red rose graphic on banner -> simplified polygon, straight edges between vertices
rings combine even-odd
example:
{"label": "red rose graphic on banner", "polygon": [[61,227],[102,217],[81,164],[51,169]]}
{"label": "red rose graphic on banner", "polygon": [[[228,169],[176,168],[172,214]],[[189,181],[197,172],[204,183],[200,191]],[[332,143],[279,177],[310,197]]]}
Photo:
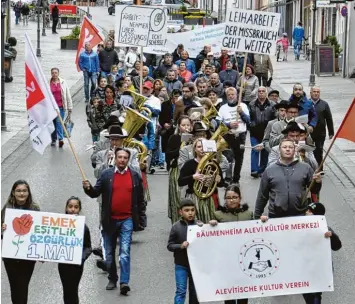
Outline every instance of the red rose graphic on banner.
{"label": "red rose graphic on banner", "polygon": [[17,217],[13,219],[12,226],[13,224],[13,229],[17,235],[16,234],[15,238],[18,237],[17,243],[15,240],[12,241],[13,245],[17,246],[17,250],[16,255],[18,254],[19,249],[19,245],[25,242],[20,240],[21,236],[28,234],[31,228],[33,223],[33,219],[31,215],[27,214],[23,214],[21,217]]}

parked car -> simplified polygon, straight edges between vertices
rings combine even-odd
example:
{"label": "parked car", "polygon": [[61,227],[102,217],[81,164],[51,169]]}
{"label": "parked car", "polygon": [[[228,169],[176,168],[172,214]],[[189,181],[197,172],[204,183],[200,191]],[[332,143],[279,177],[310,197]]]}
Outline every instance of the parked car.
{"label": "parked car", "polygon": [[145,5],[159,6],[163,6],[167,8],[169,13],[169,9],[179,9],[183,6],[187,7],[185,8],[190,8],[191,6],[190,2],[189,2],[186,0],[146,0]]}

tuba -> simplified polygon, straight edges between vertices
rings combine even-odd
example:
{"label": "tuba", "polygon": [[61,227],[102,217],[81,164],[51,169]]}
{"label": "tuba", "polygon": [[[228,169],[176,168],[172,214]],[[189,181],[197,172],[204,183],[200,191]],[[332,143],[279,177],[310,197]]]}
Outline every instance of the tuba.
{"label": "tuba", "polygon": [[217,140],[217,152],[206,153],[200,161],[198,165],[197,170],[202,174],[208,177],[209,182],[201,181],[194,181],[193,189],[195,194],[201,199],[205,199],[211,196],[214,192],[216,188],[218,183],[215,178],[219,175],[219,167],[218,163],[215,159],[216,155],[228,148],[228,144],[226,142],[223,137],[229,130],[227,126],[222,123],[220,125],[211,138],[211,140]]}
{"label": "tuba", "polygon": [[126,113],[126,117],[124,122],[122,128],[126,130],[128,134],[128,137],[124,139],[123,144],[124,147],[137,149],[138,153],[138,158],[140,162],[146,158],[148,150],[145,145],[141,142],[133,138],[134,136],[139,130],[143,125],[150,121],[149,119],[140,113],[128,107],[125,109]]}
{"label": "tuba", "polygon": [[139,112],[143,112],[142,111],[146,112],[149,118],[152,116],[151,110],[146,107],[144,107],[144,105],[147,99],[148,98],[144,96],[133,91],[129,91],[131,90],[127,91],[130,93],[133,98],[133,102]]}
{"label": "tuba", "polygon": [[211,107],[207,112],[201,119],[206,125],[210,130],[212,127],[210,121],[210,119],[214,118],[218,116],[218,112],[214,105],[211,105]]}

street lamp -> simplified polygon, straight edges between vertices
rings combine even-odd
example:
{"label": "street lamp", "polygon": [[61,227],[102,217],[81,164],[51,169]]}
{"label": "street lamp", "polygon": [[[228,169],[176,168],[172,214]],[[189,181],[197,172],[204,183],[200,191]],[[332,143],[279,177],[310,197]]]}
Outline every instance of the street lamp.
{"label": "street lamp", "polygon": [[37,14],[37,46],[36,55],[37,57],[41,57],[40,38],[40,33],[41,35],[40,26],[40,14],[41,8],[38,4],[40,3],[37,3],[37,8],[36,6]]}
{"label": "street lamp", "polygon": [[311,60],[311,72],[309,82],[309,86],[311,87],[315,85],[315,72],[316,58],[315,60],[316,52],[316,15],[317,9],[316,0],[313,0],[313,4],[312,11],[313,15],[312,16],[313,21],[312,34],[312,41]]}
{"label": "street lamp", "polygon": [[46,20],[45,22],[46,16],[46,11],[44,7],[42,8],[43,16],[43,23],[42,32],[42,36],[46,36],[45,25],[46,27]]}
{"label": "street lamp", "polygon": [[5,38],[5,22],[6,14],[7,2],[6,0],[2,0],[1,3],[1,129],[2,131],[6,131],[7,127],[6,126],[6,121],[5,102]]}

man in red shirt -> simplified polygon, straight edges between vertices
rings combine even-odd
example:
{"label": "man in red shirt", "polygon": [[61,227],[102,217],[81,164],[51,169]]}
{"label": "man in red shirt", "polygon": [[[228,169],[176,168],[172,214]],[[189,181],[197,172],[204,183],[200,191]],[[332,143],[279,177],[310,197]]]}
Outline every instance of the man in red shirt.
{"label": "man in red shirt", "polygon": [[139,231],[144,229],[146,218],[145,214],[146,204],[144,197],[143,186],[141,175],[130,166],[128,164],[130,157],[130,150],[118,147],[115,151],[115,166],[107,169],[103,171],[97,181],[95,186],[92,186],[88,180],[83,181],[83,187],[86,194],[92,198],[102,195],[102,206],[101,213],[102,235],[104,240],[105,258],[106,266],[109,273],[108,277],[109,282],[105,290],[112,290],[116,288],[118,279],[116,262],[115,258],[116,254],[117,238],[119,239],[120,253],[119,252],[120,262],[120,293],[126,296],[130,289],[129,285],[130,273],[130,251],[133,231]]}

